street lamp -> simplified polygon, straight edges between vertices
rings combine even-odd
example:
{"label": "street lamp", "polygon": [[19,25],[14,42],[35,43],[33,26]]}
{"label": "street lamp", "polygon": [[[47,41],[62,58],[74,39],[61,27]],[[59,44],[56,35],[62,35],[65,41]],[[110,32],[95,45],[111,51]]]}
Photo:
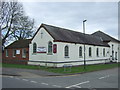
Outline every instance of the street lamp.
{"label": "street lamp", "polygon": [[[85,54],[85,42],[84,44],[84,71],[86,69],[86,65]],[[85,22],[88,20],[83,20],[83,28],[84,38],[85,36]]]}

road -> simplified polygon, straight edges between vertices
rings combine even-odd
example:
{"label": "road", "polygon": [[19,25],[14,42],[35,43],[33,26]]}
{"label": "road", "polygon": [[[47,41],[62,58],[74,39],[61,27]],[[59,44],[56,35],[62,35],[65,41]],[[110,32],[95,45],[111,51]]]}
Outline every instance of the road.
{"label": "road", "polygon": [[42,77],[44,76],[31,77],[21,76],[23,77],[17,76],[2,76],[2,81],[3,79],[2,84],[3,88],[91,88],[89,89],[94,88],[118,88],[118,68],[115,68],[106,70],[91,72],[87,73],[74,75],[64,76],[50,76]]}

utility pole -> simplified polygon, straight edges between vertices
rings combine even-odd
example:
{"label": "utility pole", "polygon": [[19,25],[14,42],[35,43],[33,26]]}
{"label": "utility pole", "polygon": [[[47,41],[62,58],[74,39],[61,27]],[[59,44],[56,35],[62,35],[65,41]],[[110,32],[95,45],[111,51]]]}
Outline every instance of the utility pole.
{"label": "utility pole", "polygon": [[[85,54],[85,42],[84,44],[84,71],[86,69],[86,65]],[[85,36],[85,22],[88,20],[83,20],[83,28],[84,38]]]}

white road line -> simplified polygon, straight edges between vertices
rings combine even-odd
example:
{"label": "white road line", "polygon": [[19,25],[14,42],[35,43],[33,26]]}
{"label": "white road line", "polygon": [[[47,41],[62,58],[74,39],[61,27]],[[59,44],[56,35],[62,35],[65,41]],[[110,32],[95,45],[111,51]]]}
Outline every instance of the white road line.
{"label": "white road line", "polygon": [[16,78],[14,79],[20,80],[20,78]]}
{"label": "white road line", "polygon": [[75,87],[77,86],[80,87],[77,85],[86,84],[84,83],[89,83],[91,81],[86,81],[84,82],[83,82],[73,85],[66,87],[67,88]]}
{"label": "white road line", "polygon": [[28,81],[27,79],[23,79],[21,80]]}
{"label": "white road line", "polygon": [[72,87],[81,88],[80,86],[79,86],[74,86]]}
{"label": "white road line", "polygon": [[9,76],[9,78],[13,78],[13,76]]}
{"label": "white road line", "polygon": [[102,79],[106,77],[101,77],[98,79]]}
{"label": "white road line", "polygon": [[30,82],[34,83],[38,83],[35,81],[30,81]]}
{"label": "white road line", "polygon": [[109,75],[102,77],[98,78],[101,79],[109,77]]}
{"label": "white road line", "polygon": [[45,85],[49,85],[46,83],[41,83],[41,84]]}
{"label": "white road line", "polygon": [[52,86],[57,87],[62,87],[57,85],[52,85]]}

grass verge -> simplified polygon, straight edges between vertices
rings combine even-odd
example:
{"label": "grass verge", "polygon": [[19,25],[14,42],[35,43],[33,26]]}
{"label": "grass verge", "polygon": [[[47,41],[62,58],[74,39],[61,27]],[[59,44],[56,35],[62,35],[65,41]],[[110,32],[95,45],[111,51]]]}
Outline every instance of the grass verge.
{"label": "grass verge", "polygon": [[[66,68],[61,67],[63,68],[54,68],[39,66],[30,65],[26,65],[12,64],[7,64],[3,63],[2,66],[2,67],[15,68],[30,69],[45,70],[50,72],[59,73],[69,74],[80,73],[94,71],[108,69],[116,67],[118,67],[118,64],[117,63],[107,64],[103,64],[91,65],[87,65],[85,70],[84,71],[84,66],[80,66],[74,67],[71,68],[71,72],[69,67]],[[64,70],[65,69],[65,72]]]}

